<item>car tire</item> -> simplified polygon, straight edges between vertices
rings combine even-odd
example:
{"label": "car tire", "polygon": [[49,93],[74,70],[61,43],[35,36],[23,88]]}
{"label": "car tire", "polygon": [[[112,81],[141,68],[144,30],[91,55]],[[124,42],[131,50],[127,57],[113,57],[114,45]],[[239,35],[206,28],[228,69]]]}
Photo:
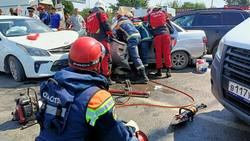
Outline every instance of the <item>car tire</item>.
{"label": "car tire", "polygon": [[8,63],[9,69],[11,73],[11,74],[15,81],[20,82],[24,80],[25,80],[25,73],[23,67],[21,63],[18,59],[13,56],[10,56],[8,59]]}
{"label": "car tire", "polygon": [[215,46],[212,51],[212,58],[213,60],[215,56],[217,51],[218,46]]}
{"label": "car tire", "polygon": [[186,68],[189,62],[189,57],[187,53],[183,51],[177,51],[173,53],[172,54],[171,56],[173,69],[180,70]]}

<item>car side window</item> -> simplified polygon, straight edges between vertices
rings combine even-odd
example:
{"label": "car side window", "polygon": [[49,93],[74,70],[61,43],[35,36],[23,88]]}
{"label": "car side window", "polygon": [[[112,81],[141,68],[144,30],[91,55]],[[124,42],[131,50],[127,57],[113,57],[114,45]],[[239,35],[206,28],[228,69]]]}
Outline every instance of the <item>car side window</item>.
{"label": "car side window", "polygon": [[210,26],[221,25],[222,20],[221,15],[222,14],[216,13],[204,13],[200,14],[197,20],[197,21],[196,25],[199,26]]}
{"label": "car side window", "polygon": [[244,19],[243,15],[241,13],[231,12],[227,12],[223,13],[223,24],[226,25],[237,25],[243,21]]}
{"label": "car side window", "polygon": [[195,16],[196,15],[184,15],[186,16],[182,16],[174,20],[174,22],[178,25],[182,27],[188,27],[192,26]]}

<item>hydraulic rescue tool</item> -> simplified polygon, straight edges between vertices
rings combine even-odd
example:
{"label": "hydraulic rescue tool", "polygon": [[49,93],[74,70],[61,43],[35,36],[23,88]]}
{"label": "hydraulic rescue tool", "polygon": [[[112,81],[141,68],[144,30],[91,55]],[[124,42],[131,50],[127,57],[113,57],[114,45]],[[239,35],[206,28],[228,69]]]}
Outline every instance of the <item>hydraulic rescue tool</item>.
{"label": "hydraulic rescue tool", "polygon": [[133,90],[131,86],[131,84],[130,80],[126,79],[128,80],[125,80],[125,85],[124,90],[114,89],[109,89],[109,92],[114,96],[124,96],[137,97],[148,98],[150,94],[150,92],[144,91]]}
{"label": "hydraulic rescue tool", "polygon": [[[18,121],[21,126],[21,129],[24,129],[31,126],[36,124],[35,115],[35,114],[39,109],[38,100],[37,95],[35,90],[31,88],[28,88],[26,93],[24,95],[23,93],[15,99],[16,105],[15,110],[16,111],[12,112],[13,118],[12,120],[14,121]],[[30,95],[30,91],[32,90],[35,93],[32,95]]]}
{"label": "hydraulic rescue tool", "polygon": [[187,108],[182,107],[182,108],[179,109],[179,114],[174,116],[173,121],[172,119],[171,125],[178,125],[183,124],[189,121],[193,121],[193,118],[194,116],[198,111],[199,110],[203,109],[207,107],[207,105],[206,105],[202,103],[202,104],[194,106]]}

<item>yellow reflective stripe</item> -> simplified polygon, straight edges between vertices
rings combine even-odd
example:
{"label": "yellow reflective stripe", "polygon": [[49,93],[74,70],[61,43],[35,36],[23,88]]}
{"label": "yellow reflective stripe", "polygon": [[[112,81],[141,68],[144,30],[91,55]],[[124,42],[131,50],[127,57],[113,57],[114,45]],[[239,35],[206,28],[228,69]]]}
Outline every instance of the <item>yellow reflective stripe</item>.
{"label": "yellow reflective stripe", "polygon": [[113,108],[115,104],[112,97],[111,97],[105,101],[99,108],[95,110],[90,108],[87,108],[86,114],[86,118],[87,124],[88,122],[91,126],[95,126],[96,120],[101,116],[108,112],[109,110]]}
{"label": "yellow reflective stripe", "polygon": [[140,33],[135,33],[129,36],[127,36],[127,40],[128,40],[133,37],[137,37],[140,36]]}
{"label": "yellow reflective stripe", "polygon": [[100,32],[100,28],[95,32],[98,33]]}

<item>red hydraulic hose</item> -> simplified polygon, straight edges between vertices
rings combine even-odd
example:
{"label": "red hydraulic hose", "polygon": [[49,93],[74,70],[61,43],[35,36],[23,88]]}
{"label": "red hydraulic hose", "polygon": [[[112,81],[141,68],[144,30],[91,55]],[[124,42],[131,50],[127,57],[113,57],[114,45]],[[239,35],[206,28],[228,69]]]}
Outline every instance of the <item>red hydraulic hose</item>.
{"label": "red hydraulic hose", "polygon": [[153,107],[162,108],[180,108],[193,106],[195,103],[195,99],[189,94],[173,87],[163,84],[153,80],[151,80],[149,81],[155,84],[160,85],[164,87],[180,93],[181,94],[185,95],[186,96],[190,99],[191,99],[191,103],[183,105],[166,105],[152,104],[138,103],[126,104],[128,103],[131,96],[132,95],[128,95],[130,96],[129,99],[124,102],[120,103],[116,103],[116,108],[121,108],[135,106]]}

